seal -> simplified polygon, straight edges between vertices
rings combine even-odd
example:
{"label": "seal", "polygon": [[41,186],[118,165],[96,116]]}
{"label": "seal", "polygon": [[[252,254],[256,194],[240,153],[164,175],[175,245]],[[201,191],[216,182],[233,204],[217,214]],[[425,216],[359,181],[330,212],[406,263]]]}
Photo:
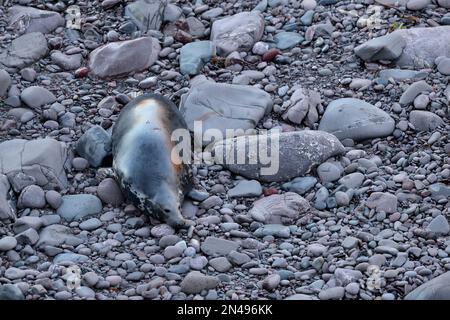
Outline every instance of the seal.
{"label": "seal", "polygon": [[177,142],[171,139],[173,131],[179,129],[187,129],[187,125],[177,107],[169,99],[157,94],[144,94],[132,100],[123,108],[113,129],[112,138],[113,172],[126,197],[140,210],[166,223],[175,228],[182,228],[187,227],[187,222],[181,214],[181,204],[185,195],[192,190],[193,183],[192,172],[188,164],[182,163],[179,158],[174,160],[172,151]]}

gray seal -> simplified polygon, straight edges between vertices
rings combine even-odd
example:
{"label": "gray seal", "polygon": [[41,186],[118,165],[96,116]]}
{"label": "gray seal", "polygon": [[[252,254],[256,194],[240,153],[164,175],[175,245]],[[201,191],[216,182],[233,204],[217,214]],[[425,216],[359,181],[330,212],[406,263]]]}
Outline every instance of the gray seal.
{"label": "gray seal", "polygon": [[177,107],[169,99],[157,94],[144,94],[131,101],[123,108],[113,129],[112,137],[113,170],[115,176],[126,196],[134,205],[142,211],[176,228],[188,227],[187,222],[181,214],[181,204],[186,194],[191,190],[193,185],[192,174],[189,164],[174,162],[172,150],[178,141],[171,141],[172,132],[177,129],[187,129],[186,124]]}

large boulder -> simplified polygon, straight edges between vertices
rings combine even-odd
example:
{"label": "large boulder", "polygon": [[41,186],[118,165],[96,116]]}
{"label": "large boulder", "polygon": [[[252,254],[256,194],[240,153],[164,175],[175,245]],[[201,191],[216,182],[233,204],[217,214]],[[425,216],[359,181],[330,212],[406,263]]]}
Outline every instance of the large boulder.
{"label": "large boulder", "polygon": [[124,75],[135,72],[141,71],[151,66],[157,59],[161,48],[159,42],[155,38],[149,37],[141,37],[136,39],[124,41],[115,42],[99,47],[90,53],[89,62],[89,68],[92,75],[102,78],[105,78]]}
{"label": "large boulder", "polygon": [[344,151],[344,147],[334,135],[321,131],[304,130],[304,131],[285,132],[281,133],[277,132],[264,135],[241,136],[234,138],[221,141],[215,144],[213,149],[215,162],[222,164],[231,171],[236,174],[241,175],[249,179],[254,179],[267,182],[274,182],[286,181],[298,176],[302,176],[310,170],[313,166],[318,165],[325,161],[330,157],[342,154]]}
{"label": "large boulder", "polygon": [[450,300],[450,271],[449,271],[431,280],[426,282],[409,293],[405,298],[405,300]]}
{"label": "large boulder", "polygon": [[21,69],[37,61],[45,56],[48,52],[47,40],[42,33],[36,32],[25,34],[13,40],[10,45],[5,49],[0,49],[0,66],[11,68]]}
{"label": "large boulder", "polygon": [[421,68],[433,66],[436,58],[440,56],[450,57],[450,26],[438,26],[440,27],[400,29],[384,36],[372,39],[355,48],[355,53],[362,59],[366,61],[388,60],[395,61],[396,65],[400,67],[408,67]]}
{"label": "large boulder", "polygon": [[[226,129],[240,129],[244,130],[253,129],[266,113],[270,112],[273,103],[269,94],[262,90],[252,86],[242,85],[234,85],[209,81],[203,76],[199,76],[192,80],[190,91],[181,97],[180,110],[185,120],[190,131],[194,131],[194,121],[201,121],[202,130],[214,129],[218,130],[222,133],[222,137],[226,137]],[[202,143],[206,145],[209,141],[206,138]]]}
{"label": "large boulder", "polygon": [[37,9],[32,7],[18,6],[14,6],[9,9],[9,21],[10,25],[17,28],[22,32],[29,33],[33,32],[50,33],[56,29],[57,27],[64,26],[66,20],[58,13],[53,11],[49,11]]}
{"label": "large boulder", "polygon": [[70,165],[70,157],[66,145],[63,143],[50,138],[43,139],[31,140],[15,139],[4,142],[0,144],[0,173],[5,174],[12,184],[17,183],[16,179],[25,180],[29,180],[45,189],[65,189],[68,183],[65,171]]}
{"label": "large boulder", "polygon": [[333,134],[341,140],[349,138],[357,141],[361,140],[388,136],[394,131],[395,125],[395,121],[384,111],[368,103],[358,99],[350,98],[341,98],[333,101],[328,105],[319,125],[319,129]]}
{"label": "large boulder", "polygon": [[241,12],[225,18],[214,21],[211,30],[211,35],[210,39],[216,44],[218,54],[225,56],[234,51],[248,51],[253,47],[254,43],[260,40],[264,32],[265,22],[263,17],[257,10],[252,12]]}
{"label": "large boulder", "polygon": [[281,224],[290,225],[295,224],[300,217],[305,214],[313,211],[308,201],[296,193],[292,192],[288,192],[284,194],[278,194],[265,197],[254,202],[253,206],[249,212],[251,217],[256,220],[266,224]]}

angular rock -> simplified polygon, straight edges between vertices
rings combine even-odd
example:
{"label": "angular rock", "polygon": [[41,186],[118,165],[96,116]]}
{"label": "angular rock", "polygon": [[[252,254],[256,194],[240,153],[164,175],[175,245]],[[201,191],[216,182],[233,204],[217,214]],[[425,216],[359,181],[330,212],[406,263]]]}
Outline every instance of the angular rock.
{"label": "angular rock", "polygon": [[102,163],[104,158],[111,153],[111,137],[109,133],[104,130],[101,126],[96,125],[92,127],[83,134],[78,141],[76,145],[76,151],[79,155],[87,160],[92,167],[99,167]]}
{"label": "angular rock", "polygon": [[249,212],[249,215],[255,220],[268,224],[280,224],[291,225],[296,223],[299,218],[308,213],[313,211],[308,201],[296,193],[288,192],[287,193],[268,196],[254,202],[253,206]]}
{"label": "angular rock", "polygon": [[102,209],[102,205],[100,199],[93,195],[85,194],[79,194],[75,195],[67,195],[62,197],[62,205],[58,208],[57,213],[59,215],[65,220],[69,222],[76,220],[80,220],[86,217],[92,216],[100,213]]}
{"label": "angular rock", "polygon": [[228,169],[234,173],[241,175],[249,179],[254,179],[269,182],[275,181],[276,182],[289,180],[295,177],[302,176],[310,170],[312,166],[318,165],[331,157],[343,153],[344,148],[336,137],[328,133],[321,131],[304,130],[291,132],[277,133],[266,135],[241,136],[236,138],[223,140],[215,144],[214,149],[216,163],[222,164]]}
{"label": "angular rock", "polygon": [[13,40],[8,48],[4,49],[0,49],[0,66],[3,66],[11,68],[21,69],[37,61],[45,56],[48,52],[47,40],[42,33],[37,32],[33,32],[21,36]]}
{"label": "angular rock", "polygon": [[433,235],[438,236],[445,236],[449,234],[450,232],[450,227],[449,223],[447,219],[444,215],[438,215],[431,221],[427,227],[427,230],[431,232]]}
{"label": "angular rock", "polygon": [[301,88],[297,88],[291,96],[289,100],[289,106],[286,112],[282,116],[284,120],[288,120],[296,124],[300,124],[304,121],[307,126],[311,127],[317,122],[319,118],[317,108],[322,102],[319,93],[315,91],[311,90],[305,90]]}
{"label": "angular rock", "polygon": [[304,41],[304,37],[299,34],[300,33],[292,32],[281,32],[276,34],[273,38],[274,43],[275,47],[281,50],[286,50],[291,49],[296,46],[303,41]]}
{"label": "angular rock", "polygon": [[23,190],[19,197],[18,202],[18,207],[21,208],[42,208],[46,205],[45,199],[45,195],[44,191],[41,187],[34,185],[30,185],[23,189]]}
{"label": "angular rock", "polygon": [[150,30],[160,30],[162,23],[164,19],[165,12],[168,1],[166,0],[139,0],[133,2],[129,4],[125,7],[125,16],[129,17],[133,22],[141,31],[146,32]]}
{"label": "angular rock", "polygon": [[[242,130],[253,129],[266,113],[270,112],[273,103],[269,94],[252,86],[234,85],[209,81],[203,76],[199,76],[192,80],[190,91],[181,97],[180,110],[185,120],[190,131],[194,132],[194,121],[201,121],[202,128],[203,132],[209,129],[213,129],[220,130],[222,137],[226,137],[226,129],[240,129]],[[202,141],[196,141],[205,144],[211,141],[205,139]],[[211,92],[216,93],[211,96]]]}
{"label": "angular rock", "polygon": [[218,54],[225,56],[235,51],[249,51],[253,47],[254,43],[260,40],[264,32],[265,22],[263,17],[257,10],[252,12],[241,12],[229,17],[214,21],[211,30],[211,40],[215,43]]}
{"label": "angular rock", "polygon": [[449,198],[450,196],[450,187],[445,184],[441,183],[436,183],[429,186],[429,190],[431,193],[431,198],[436,201],[438,201]]}
{"label": "angular rock", "polygon": [[181,48],[180,53],[180,73],[187,75],[195,75],[200,73],[203,67],[215,54],[215,47],[211,41],[197,41],[186,44]]}
{"label": "angular rock", "polygon": [[64,26],[65,20],[59,13],[52,11],[42,10],[31,7],[19,6],[12,6],[9,10],[9,24],[19,29],[20,32],[30,33],[33,32],[50,33],[56,29],[56,28]]}
{"label": "angular rock", "polygon": [[213,276],[207,276],[203,274],[198,271],[193,271],[186,275],[186,276],[181,283],[181,291],[182,291],[188,294],[196,294],[201,292],[204,290],[212,289],[216,287],[219,283],[218,278]]}
{"label": "angular rock", "polygon": [[317,179],[313,177],[297,177],[291,181],[283,184],[282,188],[288,191],[294,192],[300,194],[298,195],[302,195],[304,194],[310,190],[316,185],[317,181]]}
{"label": "angular rock", "polygon": [[397,197],[394,195],[388,193],[378,192],[373,192],[369,197],[366,202],[367,207],[375,209],[378,212],[383,211],[386,213],[393,213],[397,211]]}
{"label": "angular rock", "polygon": [[403,51],[406,46],[406,42],[400,33],[394,32],[384,36],[372,39],[355,48],[355,54],[365,61],[390,60],[394,60],[400,57]]}
{"label": "angular rock", "polygon": [[136,39],[110,43],[100,47],[91,52],[89,58],[89,65],[90,73],[101,78],[106,78],[125,75],[127,74],[141,71],[153,65],[156,61],[161,48],[159,43],[155,38],[149,37],[141,37]]}
{"label": "angular rock", "polygon": [[410,112],[409,121],[417,131],[433,131],[438,127],[444,124],[444,122],[441,117],[431,112],[419,110],[415,110]]}
{"label": "angular rock", "polygon": [[331,133],[341,140],[346,139],[351,139],[356,141],[387,136],[393,132],[395,127],[395,121],[384,111],[362,100],[351,98],[341,98],[333,101],[328,105],[319,125],[319,129]]}
{"label": "angular rock", "polygon": [[224,256],[234,250],[235,251],[238,249],[239,245],[238,243],[229,240],[213,237],[212,238],[211,236],[206,238],[204,242],[202,243],[201,248],[202,252],[210,256]]}
{"label": "angular rock", "polygon": [[8,178],[13,177],[18,173],[23,173],[33,178],[36,184],[48,190],[56,188],[63,189],[67,187],[67,180],[65,168],[69,166],[70,162],[67,148],[65,144],[50,138],[45,139],[29,140],[15,139],[6,141],[0,144],[0,172],[8,176]]}

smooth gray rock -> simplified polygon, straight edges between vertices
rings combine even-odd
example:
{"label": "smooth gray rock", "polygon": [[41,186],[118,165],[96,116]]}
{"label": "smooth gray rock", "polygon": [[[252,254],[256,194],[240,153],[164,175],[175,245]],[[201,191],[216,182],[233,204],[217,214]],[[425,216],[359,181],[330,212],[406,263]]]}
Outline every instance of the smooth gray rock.
{"label": "smooth gray rock", "polygon": [[224,256],[234,250],[235,251],[238,249],[239,245],[238,243],[229,240],[213,237],[210,237],[212,236],[206,238],[204,242],[201,245],[201,251],[210,256]]}
{"label": "smooth gray rock", "polygon": [[254,180],[242,180],[237,183],[236,186],[231,189],[227,193],[230,198],[241,197],[256,197],[262,194],[262,189],[261,185],[258,181]]}
{"label": "smooth gray rock", "polygon": [[317,173],[319,177],[322,182],[332,182],[338,180],[341,176],[343,169],[342,164],[341,166],[339,162],[324,162],[317,167]]}
{"label": "smooth gray rock", "polygon": [[278,238],[289,238],[290,236],[290,230],[288,226],[286,226],[279,224],[266,224],[259,228],[254,232],[254,236],[262,238],[268,236],[272,236]]}
{"label": "smooth gray rock", "polygon": [[67,195],[62,197],[62,205],[58,208],[57,213],[59,215],[65,220],[69,222],[76,220],[80,220],[86,217],[96,215],[100,213],[102,209],[102,205],[100,199],[93,195],[85,194],[78,194],[74,195]]}
{"label": "smooth gray rock", "polygon": [[378,212],[383,211],[386,213],[393,213],[397,211],[397,207],[398,201],[396,196],[392,194],[380,192],[372,192],[366,202],[367,207],[375,209]]}
{"label": "smooth gray rock", "polygon": [[14,249],[17,245],[17,239],[11,236],[6,236],[1,238],[0,239],[0,252],[8,251]]}
{"label": "smooth gray rock", "polygon": [[379,78],[387,84],[388,79],[391,78],[397,81],[401,81],[411,79],[421,80],[426,78],[428,76],[428,72],[424,71],[407,70],[401,69],[384,69],[379,72]]}
{"label": "smooth gray rock", "polygon": [[19,173],[23,173],[33,178],[36,184],[48,190],[56,188],[63,189],[67,187],[67,179],[65,169],[70,167],[70,159],[66,145],[63,143],[50,138],[45,139],[29,140],[15,139],[6,141],[0,144],[0,173],[7,175],[10,179]]}
{"label": "smooth gray rock", "polygon": [[53,246],[58,247],[64,244],[71,246],[76,246],[84,242],[82,239],[74,235],[73,234],[70,228],[63,225],[56,224],[52,224],[42,229],[39,235],[39,240],[37,244],[37,247],[49,246]]}
{"label": "smooth gray rock", "polygon": [[56,256],[53,260],[53,264],[59,264],[65,262],[72,262],[76,264],[81,264],[89,260],[89,257],[85,255],[68,252],[66,253],[61,253]]}
{"label": "smooth gray rock", "polygon": [[405,298],[405,300],[450,300],[450,271],[445,273],[426,282],[409,293]]}
{"label": "smooth gray rock", "polygon": [[209,260],[209,265],[219,272],[227,272],[232,266],[230,262],[224,257],[219,257]]}
{"label": "smooth gray rock", "polygon": [[283,184],[282,188],[288,191],[294,192],[300,194],[298,195],[302,195],[304,194],[310,190],[316,185],[317,181],[317,179],[313,177],[297,177],[291,181]]}
{"label": "smooth gray rock", "polygon": [[444,122],[441,117],[431,112],[419,110],[415,110],[410,112],[409,121],[417,131],[433,131],[438,127],[444,124]]}
{"label": "smooth gray rock", "polygon": [[36,86],[28,87],[22,91],[20,97],[23,102],[29,107],[33,109],[38,110],[45,105],[50,104],[56,101],[56,98],[53,93],[46,89],[42,87]]}
{"label": "smooth gray rock", "polygon": [[164,20],[165,12],[168,1],[166,0],[139,0],[133,2],[129,4],[125,7],[125,16],[130,18],[133,22],[141,31],[146,32],[150,30],[160,30],[162,23]]}
{"label": "smooth gray rock", "polygon": [[401,34],[396,31],[387,35],[369,40],[361,45],[357,46],[354,50],[356,55],[362,59],[366,61],[389,60],[394,60],[400,57],[403,51],[406,46],[406,42],[403,38]]}
{"label": "smooth gray rock", "polygon": [[44,190],[39,186],[35,185],[31,185],[24,188],[21,193],[18,200],[18,207],[21,208],[44,208],[46,204]]}
{"label": "smooth gray rock", "polygon": [[[214,148],[215,158],[216,162],[222,164],[232,172],[243,176],[249,179],[254,179],[268,182],[289,180],[295,177],[302,176],[310,170],[312,166],[318,165],[333,156],[340,155],[345,149],[336,137],[328,133],[321,131],[304,130],[291,132],[277,133],[269,135],[263,135],[241,136],[236,138],[223,140],[215,144]],[[273,154],[277,155],[267,160],[262,158]],[[259,157],[252,154],[259,149]],[[256,161],[258,157],[260,161]]]}
{"label": "smooth gray rock", "polygon": [[101,226],[102,226],[102,222],[97,218],[92,218],[81,222],[79,226],[81,230],[85,230],[90,231],[97,229]]}
{"label": "smooth gray rock", "polygon": [[12,284],[4,284],[0,286],[0,300],[24,300],[25,298],[21,290],[16,285]]}
{"label": "smooth gray rock", "polygon": [[100,126],[97,125],[92,127],[83,134],[78,141],[76,145],[76,152],[82,157],[87,160],[92,167],[99,167],[102,163],[104,158],[111,153],[111,135],[107,132]]}
{"label": "smooth gray rock", "polygon": [[446,199],[450,197],[450,188],[448,185],[441,183],[436,183],[429,186],[429,190],[431,193],[431,198],[436,201],[443,200],[441,199]]}
{"label": "smooth gray rock", "polygon": [[408,0],[406,7],[408,10],[412,10],[414,11],[418,10],[422,10],[431,4],[431,0]]}
{"label": "smooth gray rock", "polygon": [[67,55],[59,51],[54,51],[50,56],[53,62],[64,70],[72,70],[76,69],[80,67],[82,62],[82,55],[80,54]]}
{"label": "smooth gray rock", "polygon": [[407,105],[413,102],[415,98],[419,95],[424,92],[431,92],[433,88],[424,81],[422,80],[413,83],[406,89],[400,98],[399,103],[402,105]]}
{"label": "smooth gray rock", "polygon": [[33,32],[21,36],[15,39],[11,42],[10,46],[5,49],[0,49],[0,66],[5,66],[10,68],[21,69],[37,61],[45,56],[48,52],[47,40],[42,33],[37,32]]}
{"label": "smooth gray rock", "polygon": [[351,139],[356,141],[375,138],[388,136],[394,131],[395,125],[395,121],[384,111],[362,100],[351,98],[341,98],[333,101],[328,105],[319,125],[319,129],[331,133],[341,140],[346,139]]}
{"label": "smooth gray rock", "polygon": [[343,298],[345,294],[345,289],[342,287],[333,287],[331,288],[330,288],[323,290],[320,291],[318,296],[320,300],[339,300]]}
{"label": "smooth gray rock", "polygon": [[121,205],[124,201],[124,197],[120,188],[117,182],[112,178],[106,178],[98,185],[97,192],[98,197],[106,204],[110,204],[117,207]]}
{"label": "smooth gray rock", "polygon": [[183,280],[180,285],[182,291],[188,294],[196,294],[201,292],[204,290],[212,289],[216,287],[219,283],[218,277],[212,276],[208,276],[203,274],[198,271],[193,271],[188,273]]}
{"label": "smooth gray rock", "polygon": [[[271,111],[273,102],[269,94],[262,90],[252,86],[238,85],[234,85],[209,81],[203,76],[197,76],[191,83],[191,89],[181,97],[180,110],[185,120],[190,131],[194,132],[194,121],[201,121],[202,128],[203,132],[209,129],[213,129],[220,130],[222,137],[226,137],[226,129],[239,129],[244,130],[253,129],[262,118],[266,114]],[[202,141],[195,141],[204,145],[211,141],[205,139]],[[214,91],[214,95],[210,94]]]}
{"label": "smooth gray rock", "polygon": [[4,175],[0,173],[0,221],[5,220],[14,220],[16,216],[13,204],[11,200],[10,193],[10,184],[9,184],[7,176]]}
{"label": "smooth gray rock", "polygon": [[281,32],[276,34],[273,38],[274,44],[275,47],[281,50],[286,50],[291,49],[296,46],[303,41],[304,41],[304,37],[299,34],[300,33],[294,32]]}
{"label": "smooth gray rock", "polygon": [[131,73],[138,72],[148,68],[156,62],[161,48],[159,43],[155,38],[149,37],[142,37],[135,39],[110,43],[100,47],[91,52],[89,58],[89,64],[90,74],[101,78],[105,78],[121,76]]}
{"label": "smooth gray rock", "polygon": [[54,11],[50,11],[37,9],[32,7],[18,6],[12,6],[9,10],[9,24],[12,26],[17,28],[22,22],[23,28],[18,29],[26,33],[36,32],[40,32],[45,34],[50,33],[56,29],[56,28],[64,26],[65,20],[60,14]]}
{"label": "smooth gray rock", "polygon": [[216,46],[218,54],[225,56],[234,51],[249,51],[253,47],[254,43],[260,40],[264,31],[265,22],[263,17],[258,11],[254,11],[250,12],[241,12],[225,18],[214,21],[211,30],[211,35],[210,40],[214,42]]}
{"label": "smooth gray rock", "polygon": [[254,202],[253,207],[250,209],[249,214],[254,220],[268,224],[278,224],[291,225],[295,224],[298,219],[309,212],[313,211],[308,201],[296,193],[290,192],[282,194],[278,194],[265,197]]}
{"label": "smooth gray rock", "polygon": [[5,96],[11,84],[11,78],[9,74],[6,70],[0,69],[0,99],[4,96]]}
{"label": "smooth gray rock", "polygon": [[215,47],[212,41],[197,41],[186,44],[181,48],[180,53],[180,73],[187,75],[195,75],[200,73],[203,67],[215,54]]}

